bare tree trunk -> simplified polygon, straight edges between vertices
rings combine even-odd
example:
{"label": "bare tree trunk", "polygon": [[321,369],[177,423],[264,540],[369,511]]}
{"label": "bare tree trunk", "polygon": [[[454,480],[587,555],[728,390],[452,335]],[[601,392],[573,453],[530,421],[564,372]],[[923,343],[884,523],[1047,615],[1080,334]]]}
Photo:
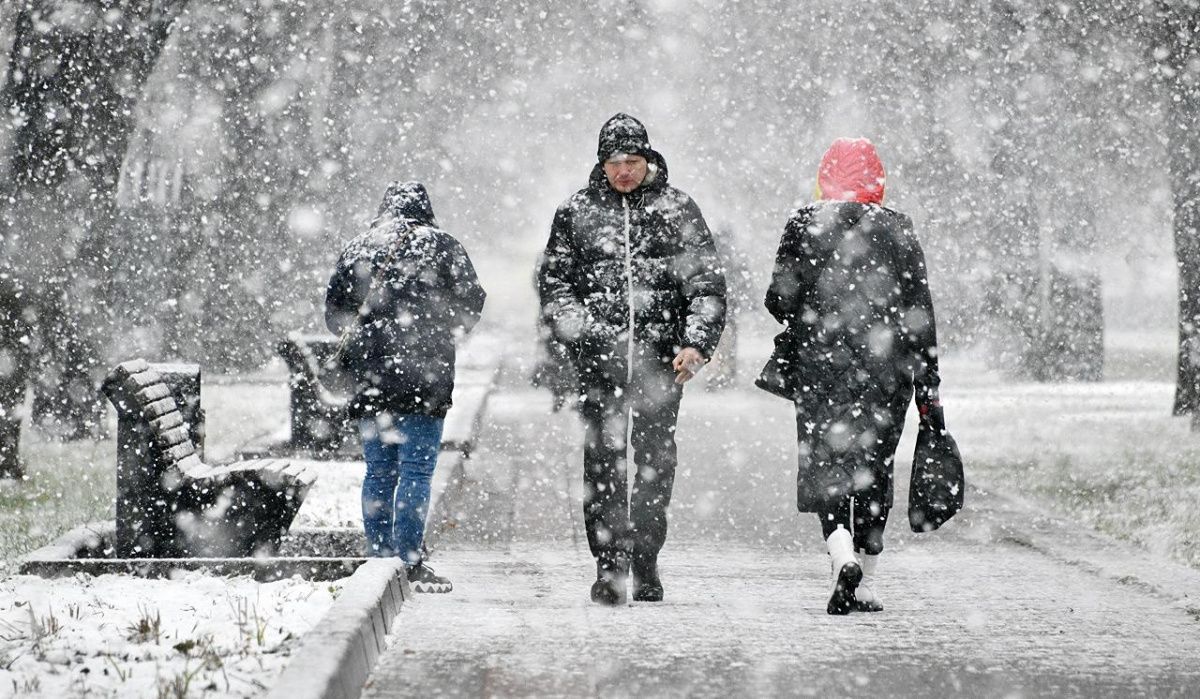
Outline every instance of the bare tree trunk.
{"label": "bare tree trunk", "polygon": [[1194,65],[1199,55],[1195,38],[1200,30],[1199,10],[1184,3],[1166,7],[1165,18],[1166,40],[1171,53],[1167,60],[1168,79],[1165,97],[1167,124],[1169,174],[1173,198],[1175,250],[1179,276],[1178,299],[1179,314],[1178,373],[1173,411],[1176,415],[1196,413],[1200,400],[1200,89],[1200,79]]}
{"label": "bare tree trunk", "polygon": [[1020,3],[998,0],[992,6],[996,34],[1011,38],[1007,43],[989,43],[986,48],[992,52],[987,73],[988,91],[999,105],[993,116],[999,121],[992,134],[991,164],[983,183],[991,192],[991,210],[987,215],[987,235],[981,239],[980,264],[986,276],[983,323],[995,364],[1010,374],[1031,378],[1039,373],[1041,333],[1044,305],[1041,293],[1042,255],[1037,204],[1032,193],[1032,182],[1037,176],[1035,158],[1031,157],[1032,146],[1030,105],[1018,85],[1024,74],[1024,64],[1033,41],[1029,36],[1034,15]]}

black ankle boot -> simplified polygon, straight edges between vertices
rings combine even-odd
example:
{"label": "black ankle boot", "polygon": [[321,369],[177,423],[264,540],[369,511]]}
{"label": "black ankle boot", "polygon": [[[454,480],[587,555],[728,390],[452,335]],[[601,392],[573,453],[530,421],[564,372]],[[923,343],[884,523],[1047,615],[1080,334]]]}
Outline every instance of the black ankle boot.
{"label": "black ankle boot", "polygon": [[628,564],[618,561],[599,560],[597,564],[597,578],[591,587],[591,600],[599,604],[614,606],[626,603],[626,589],[628,574]]}
{"label": "black ankle boot", "polygon": [[633,597],[634,601],[658,602],[663,600],[664,592],[658,572],[656,558],[640,558],[634,560],[633,569]]}

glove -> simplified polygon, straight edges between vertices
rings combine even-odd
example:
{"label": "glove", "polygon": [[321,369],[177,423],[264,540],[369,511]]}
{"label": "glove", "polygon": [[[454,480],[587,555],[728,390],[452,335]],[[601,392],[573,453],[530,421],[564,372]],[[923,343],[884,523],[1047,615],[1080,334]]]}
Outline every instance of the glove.
{"label": "glove", "polygon": [[921,425],[936,434],[940,435],[946,433],[946,428],[944,414],[937,388],[928,388],[918,387],[916,394],[916,401]]}
{"label": "glove", "polygon": [[941,435],[946,433],[946,427],[943,408],[938,400],[931,403],[926,403],[918,405],[918,410],[920,417],[920,424],[936,434]]}

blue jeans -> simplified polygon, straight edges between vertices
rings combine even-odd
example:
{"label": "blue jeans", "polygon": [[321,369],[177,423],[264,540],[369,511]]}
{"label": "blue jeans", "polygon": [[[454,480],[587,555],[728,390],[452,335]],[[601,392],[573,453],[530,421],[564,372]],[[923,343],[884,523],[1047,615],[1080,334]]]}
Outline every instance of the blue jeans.
{"label": "blue jeans", "polygon": [[362,492],[362,509],[368,556],[377,557],[401,556],[409,566],[420,561],[424,530],[430,497],[430,485],[440,448],[443,426],[442,418],[413,414],[395,415],[385,414],[360,420],[359,428],[362,438],[366,468]]}

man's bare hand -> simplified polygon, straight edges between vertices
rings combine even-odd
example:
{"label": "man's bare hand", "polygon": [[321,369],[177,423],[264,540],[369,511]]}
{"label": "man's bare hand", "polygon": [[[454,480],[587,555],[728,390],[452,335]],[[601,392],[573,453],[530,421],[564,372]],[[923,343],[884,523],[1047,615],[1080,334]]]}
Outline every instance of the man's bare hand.
{"label": "man's bare hand", "polygon": [[677,374],[675,381],[678,384],[683,384],[692,379],[700,369],[707,362],[702,354],[694,348],[688,347],[684,347],[673,360],[672,365]]}

